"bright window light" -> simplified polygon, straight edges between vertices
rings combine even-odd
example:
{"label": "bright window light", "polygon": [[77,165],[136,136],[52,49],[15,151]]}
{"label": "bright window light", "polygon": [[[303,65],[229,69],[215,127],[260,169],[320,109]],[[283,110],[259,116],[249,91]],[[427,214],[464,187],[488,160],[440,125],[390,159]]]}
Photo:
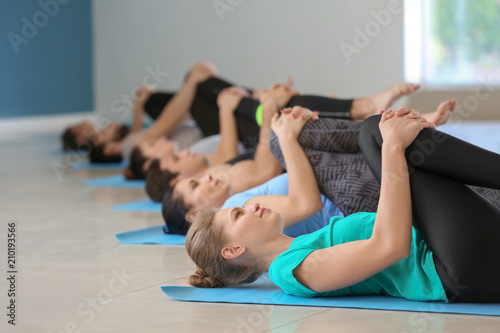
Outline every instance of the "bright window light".
{"label": "bright window light", "polygon": [[405,5],[404,23],[405,33],[405,79],[410,82],[419,82],[428,86],[459,86],[474,85],[486,81],[500,85],[500,0],[406,0]]}

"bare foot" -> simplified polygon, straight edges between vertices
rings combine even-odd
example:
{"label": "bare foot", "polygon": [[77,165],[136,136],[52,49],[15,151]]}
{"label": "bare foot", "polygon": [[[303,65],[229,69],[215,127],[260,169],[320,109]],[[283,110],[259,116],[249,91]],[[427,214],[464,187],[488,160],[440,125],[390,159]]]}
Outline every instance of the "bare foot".
{"label": "bare foot", "polygon": [[455,98],[444,101],[445,102],[440,103],[435,112],[424,114],[422,116],[429,121],[434,123],[437,126],[441,125],[446,123],[454,110],[456,106],[456,100]]}
{"label": "bare foot", "polygon": [[135,101],[136,105],[144,105],[154,91],[154,87],[150,86],[140,86],[136,91],[136,96]]}
{"label": "bare foot", "polygon": [[188,79],[194,81],[195,83],[199,83],[204,81],[211,77],[215,76],[217,73],[217,69],[215,65],[213,63],[209,62],[199,62],[197,63],[191,67]]}
{"label": "bare foot", "polygon": [[379,110],[386,110],[394,101],[402,96],[410,94],[414,92],[420,88],[420,85],[411,83],[401,83],[389,88],[369,97],[357,99],[354,100],[351,109],[351,117],[356,120],[363,120],[372,115],[378,114]]}
{"label": "bare foot", "polygon": [[420,88],[420,84],[406,83],[402,83],[391,87],[377,94],[373,95],[369,97],[373,102],[377,111],[382,109],[385,110],[397,99],[405,95],[411,94]]}

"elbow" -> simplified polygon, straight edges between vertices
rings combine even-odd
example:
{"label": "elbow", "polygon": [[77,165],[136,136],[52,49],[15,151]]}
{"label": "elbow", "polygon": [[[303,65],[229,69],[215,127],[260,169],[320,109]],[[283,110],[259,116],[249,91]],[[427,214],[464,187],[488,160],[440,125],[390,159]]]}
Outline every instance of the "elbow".
{"label": "elbow", "polygon": [[296,207],[296,209],[300,210],[301,214],[301,215],[309,217],[315,214],[320,211],[323,207],[323,204],[320,198],[318,200],[304,201],[299,201],[292,204],[292,207]]}
{"label": "elbow", "polygon": [[411,237],[408,242],[408,240],[399,238],[397,239],[389,239],[386,237],[379,237],[376,235],[372,235],[372,240],[374,241],[374,245],[381,251],[381,255],[385,258],[391,263],[395,263],[409,256],[411,249]]}
{"label": "elbow", "polygon": [[394,260],[396,262],[405,258],[409,256],[411,251],[411,242],[405,242],[397,241],[392,243],[389,247],[389,254]]}
{"label": "elbow", "polygon": [[396,251],[396,257],[397,261],[402,260],[406,258],[410,255],[410,247],[408,246],[409,247],[402,249],[398,249],[400,250]]}
{"label": "elbow", "polygon": [[315,214],[323,209],[323,204],[320,197],[319,199],[314,201],[311,206],[311,213],[314,214]]}
{"label": "elbow", "polygon": [[273,163],[272,167],[269,168],[269,171],[272,178],[276,177],[280,175],[284,172],[283,169],[283,168],[280,164],[276,162],[277,163]]}

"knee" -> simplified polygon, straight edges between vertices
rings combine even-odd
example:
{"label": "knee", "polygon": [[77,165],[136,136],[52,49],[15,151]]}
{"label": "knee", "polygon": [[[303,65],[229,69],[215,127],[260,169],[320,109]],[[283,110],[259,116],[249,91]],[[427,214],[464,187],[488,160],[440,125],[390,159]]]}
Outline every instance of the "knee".
{"label": "knee", "polygon": [[375,115],[370,117],[363,121],[361,125],[358,140],[359,146],[361,147],[369,142],[372,142],[374,138],[378,135],[380,135],[379,124],[381,116],[379,115]]}
{"label": "knee", "polygon": [[286,169],[285,165],[284,164],[284,159],[280,146],[278,138],[275,133],[271,129],[270,136],[270,140],[269,145],[270,143],[270,149],[273,155],[280,164]]}

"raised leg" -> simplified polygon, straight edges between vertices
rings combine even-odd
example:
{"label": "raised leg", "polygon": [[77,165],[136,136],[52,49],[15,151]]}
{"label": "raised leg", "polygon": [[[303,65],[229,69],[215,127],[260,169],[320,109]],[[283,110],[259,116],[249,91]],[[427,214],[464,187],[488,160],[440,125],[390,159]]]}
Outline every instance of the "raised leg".
{"label": "raised leg", "polygon": [[[423,130],[413,144],[407,148],[406,153],[410,175],[414,227],[421,235],[433,253],[437,270],[450,301],[479,302],[500,302],[500,287],[498,283],[500,279],[500,210],[482,196],[465,185],[466,183],[500,188],[500,156],[447,135],[437,136],[439,140],[435,141],[437,130]],[[374,175],[379,179],[381,174],[381,153],[382,139],[378,127],[379,115],[366,120],[360,132],[360,147]],[[416,163],[412,162],[412,156],[421,156]],[[433,149],[424,154],[423,146],[430,149],[433,145]]]}

